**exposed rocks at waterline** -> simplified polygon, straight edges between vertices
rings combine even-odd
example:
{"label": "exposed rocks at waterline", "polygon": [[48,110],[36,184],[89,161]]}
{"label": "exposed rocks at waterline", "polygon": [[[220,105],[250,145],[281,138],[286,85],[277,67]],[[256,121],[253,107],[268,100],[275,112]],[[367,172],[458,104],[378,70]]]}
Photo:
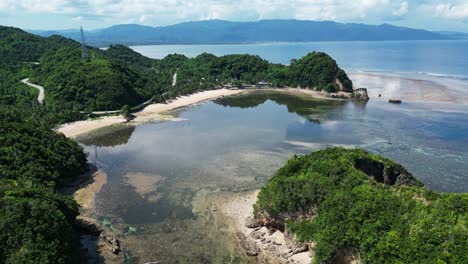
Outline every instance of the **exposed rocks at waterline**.
{"label": "exposed rocks at waterline", "polygon": [[87,263],[124,263],[125,261],[124,249],[120,241],[112,231],[101,228],[98,225],[93,219],[81,217],[76,221],[81,234],[81,243],[84,257]]}
{"label": "exposed rocks at waterline", "polygon": [[258,191],[252,192],[222,193],[210,195],[209,200],[211,211],[216,214],[220,214],[224,217],[226,222],[230,222],[230,232],[234,233],[237,242],[246,255],[250,257],[253,263],[276,263],[280,264],[287,263],[302,263],[307,264],[311,263],[313,255],[313,251],[308,251],[315,245],[298,243],[295,238],[282,231],[264,226],[257,220],[252,218],[253,212],[253,206],[256,201]]}
{"label": "exposed rocks at waterline", "polygon": [[[262,253],[261,258],[274,263],[310,263],[310,259],[313,255],[309,251],[309,247],[313,247],[313,244],[299,243],[293,236],[275,229],[270,229],[264,226],[263,227],[247,228],[247,236],[241,232],[237,233],[241,246],[246,250],[246,254],[250,256],[257,256]],[[251,222],[250,219],[246,226],[251,226]]]}
{"label": "exposed rocks at waterline", "polygon": [[366,88],[358,88],[353,91],[353,98],[363,100],[369,100],[369,98],[368,93]]}

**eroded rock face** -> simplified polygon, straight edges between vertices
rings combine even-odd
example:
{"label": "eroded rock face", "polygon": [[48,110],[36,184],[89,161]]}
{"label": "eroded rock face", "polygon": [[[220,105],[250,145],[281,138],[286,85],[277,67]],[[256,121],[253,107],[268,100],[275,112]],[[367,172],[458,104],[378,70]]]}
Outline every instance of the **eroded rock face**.
{"label": "eroded rock face", "polygon": [[366,88],[358,88],[353,91],[353,96],[355,99],[368,100],[369,100],[369,98],[368,93]]}
{"label": "eroded rock face", "polygon": [[355,160],[355,167],[363,172],[376,181],[383,184],[393,186],[420,186],[423,185],[412,176],[402,167],[395,164],[387,165],[384,163],[367,157],[363,157]]}

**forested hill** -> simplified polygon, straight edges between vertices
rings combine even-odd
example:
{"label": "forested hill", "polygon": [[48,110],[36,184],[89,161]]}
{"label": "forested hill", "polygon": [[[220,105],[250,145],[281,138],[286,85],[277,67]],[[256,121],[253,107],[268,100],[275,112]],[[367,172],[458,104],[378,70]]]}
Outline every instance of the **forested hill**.
{"label": "forested hill", "polygon": [[34,114],[18,106],[10,106],[0,105],[0,259],[0,263],[80,263],[80,252],[79,235],[76,230],[76,224],[75,220],[78,213],[78,206],[72,197],[65,196],[55,192],[60,181],[73,179],[83,173],[86,168],[86,157],[81,148],[77,143],[60,134],[55,133],[46,122]]}
{"label": "forested hill", "polygon": [[314,152],[308,155],[291,158],[269,181],[259,194],[255,209],[256,218],[259,224],[284,230],[292,234],[300,240],[314,246],[314,263],[351,263],[350,259],[356,259],[356,263],[468,263],[466,251],[468,247],[468,194],[438,193],[426,189],[402,166],[380,156],[356,149],[333,148]]}
{"label": "forested hill", "polygon": [[[396,26],[388,24],[377,25],[355,24],[347,24],[328,21],[284,20],[264,20],[253,22],[236,22],[217,20],[186,22],[168,26],[154,27],[133,24],[117,25],[107,28],[86,32],[87,40],[94,45],[106,45],[118,43],[130,45],[135,44],[205,44],[238,43],[279,42],[340,41],[371,41],[394,40],[428,40],[451,39],[450,36],[424,30]],[[35,32],[42,36],[49,36],[56,33],[79,41],[81,33],[77,30],[66,30],[64,31],[51,31]]]}
{"label": "forested hill", "polygon": [[[62,109],[61,112],[76,113],[83,111],[117,110],[126,105],[135,106],[152,98],[157,101],[161,100],[163,95],[167,98],[172,98],[177,96],[228,84],[255,84],[263,80],[271,83],[275,86],[295,86],[332,92],[340,90],[350,92],[354,87],[346,74],[331,57],[324,53],[313,52],[302,58],[294,61],[290,66],[273,64],[254,55],[228,55],[219,57],[209,54],[202,54],[194,58],[188,58],[182,55],[170,55],[160,60],[147,58],[122,45],[114,45],[105,50],[88,47],[88,59],[82,59],[80,43],[57,36],[42,38],[14,28],[0,27],[0,54],[3,54],[2,59],[3,70],[9,77],[0,90],[0,98],[13,104],[24,99],[16,96],[19,80],[24,77],[30,77],[31,82],[45,86],[45,101],[46,107]],[[178,83],[173,87],[171,83],[173,74],[178,71]],[[75,118],[72,114],[69,118],[65,116],[61,120],[65,121]],[[30,95],[25,94],[20,96],[30,98]],[[40,64],[27,63],[36,61]]]}

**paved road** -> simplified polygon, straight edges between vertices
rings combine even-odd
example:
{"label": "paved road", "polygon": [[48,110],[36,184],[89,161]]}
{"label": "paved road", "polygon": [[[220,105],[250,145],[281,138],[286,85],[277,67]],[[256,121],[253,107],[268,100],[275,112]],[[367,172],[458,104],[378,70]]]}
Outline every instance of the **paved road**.
{"label": "paved road", "polygon": [[41,85],[34,84],[29,82],[29,78],[28,78],[21,80],[21,82],[31,87],[35,88],[39,90],[39,94],[37,98],[37,101],[41,104],[43,103],[44,99],[44,87],[40,86]]}

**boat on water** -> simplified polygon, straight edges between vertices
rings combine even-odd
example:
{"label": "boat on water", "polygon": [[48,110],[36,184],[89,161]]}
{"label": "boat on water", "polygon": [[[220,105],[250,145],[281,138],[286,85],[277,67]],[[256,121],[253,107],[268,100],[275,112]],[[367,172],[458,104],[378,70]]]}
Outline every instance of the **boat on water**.
{"label": "boat on water", "polygon": [[389,103],[396,104],[401,104],[402,102],[402,100],[396,99],[389,99]]}

